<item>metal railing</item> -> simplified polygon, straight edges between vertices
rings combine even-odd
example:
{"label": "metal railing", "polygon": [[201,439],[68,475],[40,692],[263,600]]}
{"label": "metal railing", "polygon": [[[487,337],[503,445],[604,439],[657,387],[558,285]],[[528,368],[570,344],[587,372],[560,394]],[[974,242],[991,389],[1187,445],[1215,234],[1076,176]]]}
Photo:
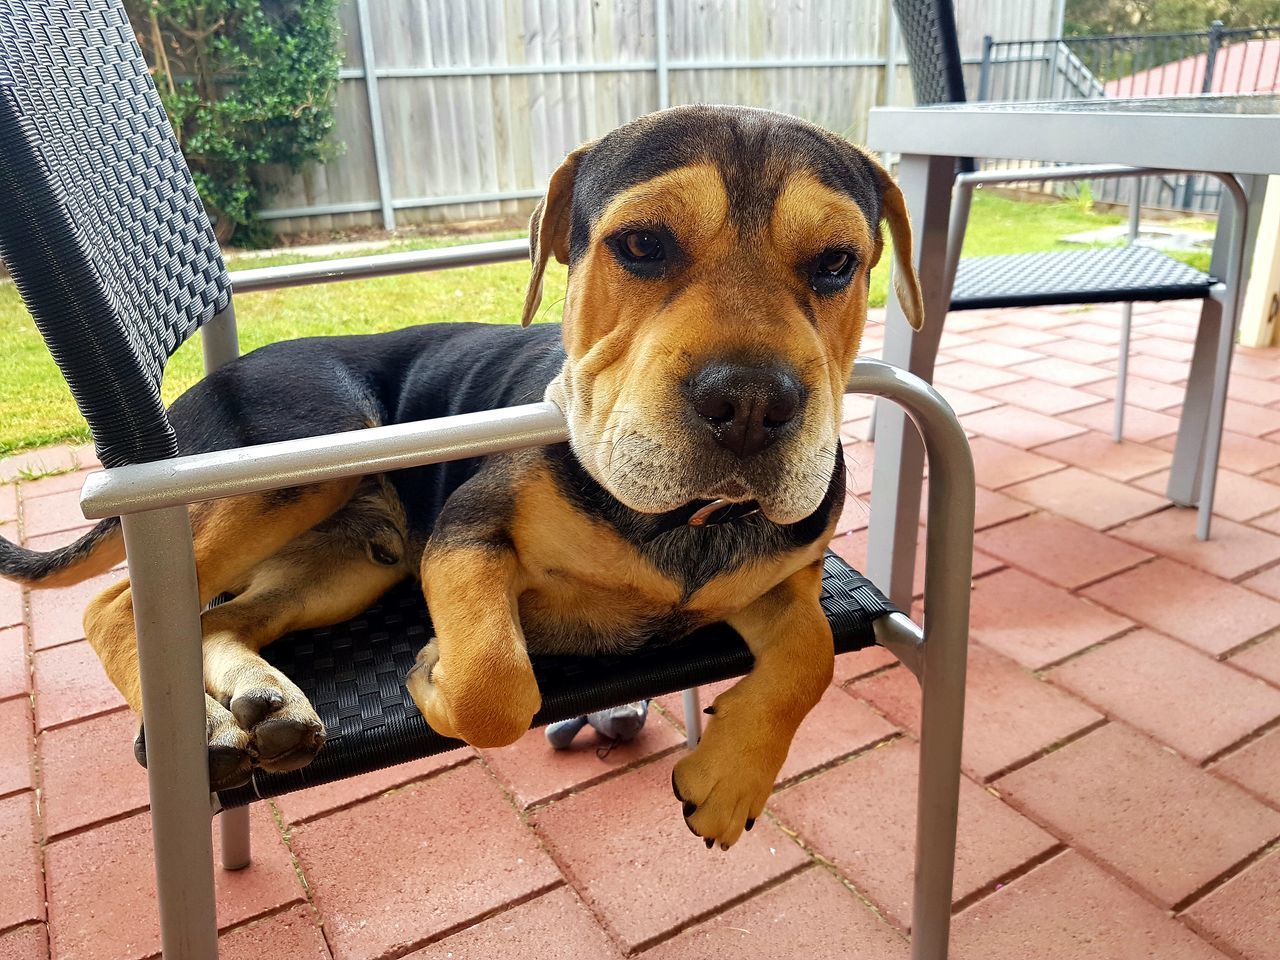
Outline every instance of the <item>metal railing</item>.
{"label": "metal railing", "polygon": [[[976,99],[986,101],[1010,101],[1148,97],[1178,95],[1280,92],[1280,25],[1228,28],[1216,20],[1207,31],[1000,41],[985,36]],[[1197,176],[1147,177],[1143,186],[1142,206],[1202,213],[1216,213],[1222,200],[1219,182]],[[1132,183],[1114,181],[1093,186],[1095,200],[1127,204]]]}

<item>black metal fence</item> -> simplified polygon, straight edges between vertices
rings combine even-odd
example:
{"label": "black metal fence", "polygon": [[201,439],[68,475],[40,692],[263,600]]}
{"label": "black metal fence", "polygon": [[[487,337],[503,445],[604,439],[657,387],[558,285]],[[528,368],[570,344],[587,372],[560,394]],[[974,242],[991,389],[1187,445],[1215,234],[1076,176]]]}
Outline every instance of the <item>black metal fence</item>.
{"label": "black metal fence", "polygon": [[[1280,93],[1280,25],[1228,29],[1216,20],[1208,31],[1004,41],[986,37],[977,79],[976,99],[989,101],[1130,98],[1213,93]],[[1192,176],[1145,178],[1143,206],[1204,213],[1217,212],[1221,189],[1215,180]],[[1131,185],[1126,181],[1102,181],[1093,185],[1095,199],[1112,202],[1128,202]]]}

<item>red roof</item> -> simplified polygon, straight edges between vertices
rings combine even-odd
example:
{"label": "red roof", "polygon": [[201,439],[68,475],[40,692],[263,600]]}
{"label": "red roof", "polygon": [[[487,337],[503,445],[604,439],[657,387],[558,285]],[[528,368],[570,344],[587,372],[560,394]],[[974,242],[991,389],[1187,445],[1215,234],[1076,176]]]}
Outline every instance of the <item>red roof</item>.
{"label": "red roof", "polygon": [[[1280,39],[1258,39],[1221,47],[1216,56],[1210,93],[1263,93],[1280,91]],[[1104,87],[1107,97],[1138,97],[1202,93],[1207,55],[1199,54],[1107,82]]]}

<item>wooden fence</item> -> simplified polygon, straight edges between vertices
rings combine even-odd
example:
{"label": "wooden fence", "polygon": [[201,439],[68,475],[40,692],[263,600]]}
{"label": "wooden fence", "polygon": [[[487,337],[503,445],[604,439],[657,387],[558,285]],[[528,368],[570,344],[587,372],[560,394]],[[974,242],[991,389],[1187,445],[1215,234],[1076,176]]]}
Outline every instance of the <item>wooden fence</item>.
{"label": "wooden fence", "polygon": [[[338,95],[336,136],[345,146],[340,157],[297,176],[274,171],[269,178],[275,189],[265,215],[281,233],[298,233],[498,217],[527,212],[563,156],[575,146],[646,112],[679,103],[718,102],[765,106],[804,117],[855,140],[861,140],[872,105],[911,100],[911,86],[888,0],[348,0],[341,9],[345,58]],[[1019,36],[1057,33],[1058,0],[959,0],[962,53],[978,68],[984,33]]]}

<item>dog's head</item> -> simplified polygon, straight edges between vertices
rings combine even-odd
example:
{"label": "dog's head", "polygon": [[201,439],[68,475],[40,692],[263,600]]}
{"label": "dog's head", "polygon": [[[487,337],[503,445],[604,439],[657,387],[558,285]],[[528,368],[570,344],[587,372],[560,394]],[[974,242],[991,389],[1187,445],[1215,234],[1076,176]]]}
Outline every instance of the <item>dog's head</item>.
{"label": "dog's head", "polygon": [[882,254],[881,220],[887,222],[897,260],[897,292],[909,319],[917,328],[922,314],[919,286],[911,264],[910,231],[902,195],[881,166],[851,144],[804,121],[764,110],[702,106],[676,108],[640,118],[573,152],[556,171],[531,223],[532,278],[523,315],[527,325],[540,304],[543,272],[551,255],[571,268],[563,314],[567,364],[549,394],[566,410],[575,454],[591,475],[625,506],[658,514],[704,498],[754,502],[775,523],[794,523],[815,511],[829,488],[839,436],[841,400],[865,323],[869,272]]}

